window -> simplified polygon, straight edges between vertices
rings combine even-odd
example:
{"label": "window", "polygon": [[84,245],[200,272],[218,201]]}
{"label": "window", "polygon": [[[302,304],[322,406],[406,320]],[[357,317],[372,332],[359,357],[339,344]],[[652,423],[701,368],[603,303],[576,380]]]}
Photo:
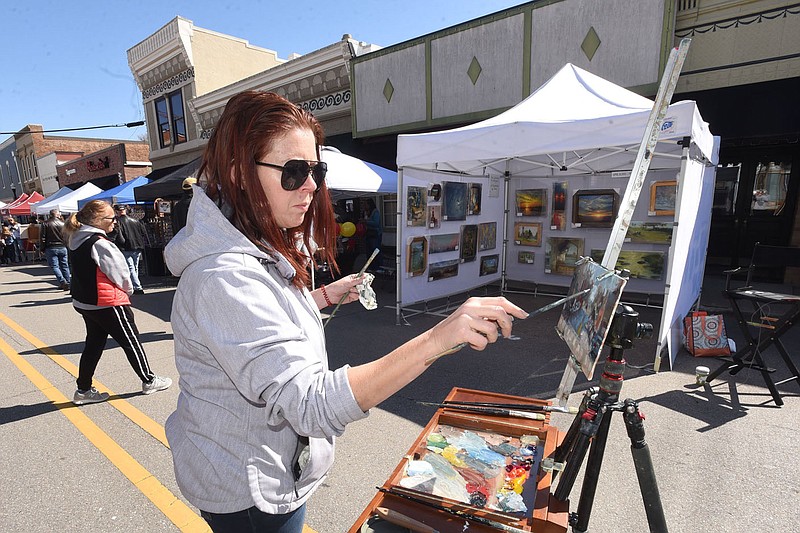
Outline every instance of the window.
{"label": "window", "polygon": [[395,229],[397,225],[397,194],[388,194],[383,197],[383,207],[382,211],[383,219],[383,226],[386,230],[390,228]]}
{"label": "window", "polygon": [[759,163],[756,169],[756,175],[753,190],[753,196],[751,204],[751,211],[771,212],[775,217],[781,213],[785,204],[791,171],[791,163],[770,162],[768,163]]}
{"label": "window", "polygon": [[170,109],[172,116],[172,123],[176,144],[186,142],[186,129],[183,105],[182,93],[178,91],[169,95]]}
{"label": "window", "polygon": [[174,144],[179,144],[187,141],[185,116],[181,89],[155,100],[155,107],[159,140],[161,149]]}

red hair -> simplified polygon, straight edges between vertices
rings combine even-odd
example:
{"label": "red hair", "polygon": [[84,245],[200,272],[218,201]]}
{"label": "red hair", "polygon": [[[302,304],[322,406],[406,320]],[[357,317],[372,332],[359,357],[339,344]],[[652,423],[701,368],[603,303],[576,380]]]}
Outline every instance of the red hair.
{"label": "red hair", "polygon": [[325,182],[319,185],[301,225],[284,231],[275,220],[270,204],[257,175],[255,161],[263,158],[285,134],[293,130],[304,129],[313,132],[318,160],[320,156],[319,146],[324,143],[324,131],[314,116],[275,93],[259,91],[246,91],[236,95],[229,100],[205,150],[198,175],[207,178],[206,194],[219,205],[224,202],[234,210],[229,220],[252,242],[263,249],[265,243],[288,259],[297,272],[292,284],[299,288],[311,283],[305,253],[298,249],[297,242],[302,241],[308,250],[312,250],[311,239],[317,244],[319,257],[326,261],[338,272],[335,260],[336,240],[338,229],[329,193]]}

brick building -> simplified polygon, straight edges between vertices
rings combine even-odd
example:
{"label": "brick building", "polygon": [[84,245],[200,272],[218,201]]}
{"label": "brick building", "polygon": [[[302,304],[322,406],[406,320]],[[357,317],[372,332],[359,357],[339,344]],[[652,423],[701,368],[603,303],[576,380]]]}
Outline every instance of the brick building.
{"label": "brick building", "polygon": [[149,151],[149,145],[143,141],[135,143],[119,143],[58,165],[56,169],[58,183],[62,186],[70,186],[74,184],[90,182],[103,189],[107,189],[149,173],[150,165],[148,157]]}
{"label": "brick building", "polygon": [[[148,174],[149,170],[148,143],[141,141],[123,141],[112,139],[66,137],[46,135],[41,125],[29,124],[15,134],[9,167],[17,179],[13,181],[14,188],[17,194],[29,193],[36,191],[47,196],[53,193],[66,183],[58,181],[58,166],[97,152],[103,151],[120,145],[124,146],[121,156],[123,161],[136,162],[136,175]],[[11,183],[0,192],[1,198],[11,197]],[[88,180],[109,176],[111,171],[87,176]],[[121,172],[125,175],[130,174],[121,167],[115,172]],[[109,164],[112,160],[112,155],[103,153],[102,157],[109,156]],[[120,183],[117,178],[115,185]]]}

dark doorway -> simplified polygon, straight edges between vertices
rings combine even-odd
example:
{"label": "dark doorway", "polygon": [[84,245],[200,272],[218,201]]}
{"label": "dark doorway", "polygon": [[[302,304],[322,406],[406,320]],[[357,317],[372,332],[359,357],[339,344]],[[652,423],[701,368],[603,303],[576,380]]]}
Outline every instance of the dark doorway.
{"label": "dark doorway", "polygon": [[[798,163],[795,151],[786,147],[762,147],[739,147],[720,154],[720,166],[717,170],[712,218],[706,269],[710,273],[720,273],[725,269],[749,265],[755,243],[782,246],[790,246],[798,193]],[[781,281],[782,273],[774,272],[771,281]]]}

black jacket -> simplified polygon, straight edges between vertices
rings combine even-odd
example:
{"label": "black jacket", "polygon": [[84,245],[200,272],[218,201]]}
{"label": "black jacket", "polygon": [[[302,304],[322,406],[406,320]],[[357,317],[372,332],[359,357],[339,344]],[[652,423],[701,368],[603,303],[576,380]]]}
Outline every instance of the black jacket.
{"label": "black jacket", "polygon": [[143,250],[147,243],[147,238],[146,231],[143,224],[139,221],[126,215],[117,217],[117,231],[119,235],[113,241],[124,251]]}
{"label": "black jacket", "polygon": [[40,237],[40,246],[42,250],[49,248],[67,247],[66,246],[63,235],[64,222],[62,220],[55,218],[51,218],[41,224]]}

